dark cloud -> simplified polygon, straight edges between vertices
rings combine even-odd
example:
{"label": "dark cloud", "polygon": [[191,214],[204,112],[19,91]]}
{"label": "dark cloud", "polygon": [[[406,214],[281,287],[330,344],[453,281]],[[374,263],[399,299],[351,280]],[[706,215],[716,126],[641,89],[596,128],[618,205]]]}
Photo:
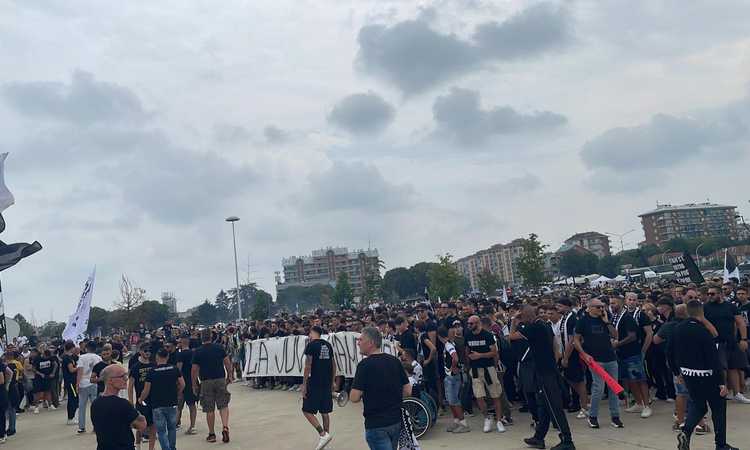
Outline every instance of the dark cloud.
{"label": "dark cloud", "polygon": [[745,99],[719,108],[684,117],[662,114],[654,115],[649,122],[631,127],[619,127],[608,130],[587,142],[581,150],[581,159],[590,170],[590,185],[605,191],[616,191],[621,188],[632,189],[635,184],[643,188],[656,186],[665,180],[663,170],[677,166],[687,161],[702,158],[717,157],[721,160],[731,159],[744,150],[737,148],[736,144],[750,139],[750,99]]}
{"label": "dark cloud", "polygon": [[263,133],[265,139],[268,144],[282,144],[288,141],[290,137],[288,132],[274,125],[269,125],[264,128]]}
{"label": "dark cloud", "polygon": [[97,81],[91,73],[79,70],[73,73],[70,84],[54,82],[14,82],[3,85],[0,90],[2,96],[11,108],[22,115],[34,119],[52,119],[76,124],[111,123],[140,123],[146,120],[149,116],[145,111],[139,99],[130,89],[111,83]]}
{"label": "dark cloud", "polygon": [[453,87],[449,94],[437,97],[433,105],[433,117],[437,125],[436,134],[440,137],[448,137],[461,144],[471,146],[484,144],[491,136],[537,131],[543,131],[553,129],[564,125],[568,122],[564,116],[548,111],[539,111],[528,114],[521,113],[508,106],[497,107],[487,110],[481,109],[480,94],[476,91]]}
{"label": "dark cloud", "polygon": [[410,185],[395,185],[384,179],[381,173],[375,166],[357,162],[348,163],[336,161],[328,170],[310,176],[307,192],[300,200],[304,208],[313,212],[340,211],[352,211],[356,210],[372,212],[390,212],[399,210],[412,204],[414,197],[414,188]]}
{"label": "dark cloud", "polygon": [[360,31],[358,38],[359,50],[356,63],[360,69],[395,85],[406,95],[420,93],[439,83],[456,78],[479,67],[484,63],[531,57],[566,44],[570,31],[570,17],[564,9],[550,4],[540,4],[522,11],[503,22],[487,22],[476,27],[472,40],[464,39],[454,34],[445,34],[432,29],[426,20],[404,21],[391,26],[377,24],[364,26]]}
{"label": "dark cloud", "polygon": [[377,94],[372,92],[349,95],[339,101],[333,108],[328,116],[328,122],[353,134],[376,134],[384,130],[393,120],[395,116],[395,108]]}

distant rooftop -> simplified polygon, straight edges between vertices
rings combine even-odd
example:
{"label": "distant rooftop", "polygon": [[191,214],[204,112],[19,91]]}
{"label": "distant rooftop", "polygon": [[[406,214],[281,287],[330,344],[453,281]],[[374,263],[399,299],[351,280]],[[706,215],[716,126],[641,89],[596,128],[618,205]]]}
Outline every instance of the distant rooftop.
{"label": "distant rooftop", "polygon": [[607,238],[608,240],[608,236],[604,234],[598,232],[592,231],[587,231],[589,232],[585,232],[577,233],[565,240],[568,241],[576,239],[590,237],[592,236],[600,238]]}
{"label": "distant rooftop", "polygon": [[669,211],[699,210],[706,209],[731,209],[736,208],[736,206],[722,205],[711,203],[689,203],[691,204],[677,205],[666,204],[658,205],[656,209],[647,212],[639,215],[641,217]]}
{"label": "distant rooftop", "polygon": [[320,249],[312,251],[311,255],[301,256],[293,256],[281,259],[284,266],[295,265],[298,259],[302,259],[304,263],[311,263],[315,257],[316,258],[325,257],[328,252],[332,251],[334,255],[346,255],[351,259],[355,259],[359,257],[359,254],[363,253],[367,257],[375,257],[379,256],[377,249],[360,249],[349,252],[348,247],[329,247]]}

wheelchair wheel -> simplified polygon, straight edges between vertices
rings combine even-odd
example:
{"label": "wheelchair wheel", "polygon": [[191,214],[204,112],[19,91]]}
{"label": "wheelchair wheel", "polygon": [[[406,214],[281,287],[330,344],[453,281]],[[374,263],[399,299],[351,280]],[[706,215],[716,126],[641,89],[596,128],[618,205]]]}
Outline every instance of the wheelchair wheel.
{"label": "wheelchair wheel", "polygon": [[402,406],[409,414],[414,434],[418,440],[422,437],[433,424],[432,417],[425,403],[418,399],[411,397],[407,397],[402,401]]}
{"label": "wheelchair wheel", "polygon": [[438,413],[438,408],[436,403],[432,396],[425,391],[421,391],[420,396],[420,400],[427,406],[431,416],[433,423],[437,421]]}

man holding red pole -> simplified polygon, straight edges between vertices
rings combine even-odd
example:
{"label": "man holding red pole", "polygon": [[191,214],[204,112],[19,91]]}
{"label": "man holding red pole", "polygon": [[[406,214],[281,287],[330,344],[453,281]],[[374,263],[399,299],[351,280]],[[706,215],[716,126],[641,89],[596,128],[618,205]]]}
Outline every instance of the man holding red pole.
{"label": "man holding red pole", "polygon": [[[612,378],[617,379],[618,373],[618,364],[612,344],[612,341],[617,339],[617,331],[609,319],[604,302],[598,298],[589,301],[586,313],[578,322],[575,329],[574,344],[583,361],[589,364],[593,361],[600,365]],[[591,406],[589,412],[588,424],[592,428],[599,428],[598,415],[598,407],[604,391],[605,379],[592,370],[593,383],[592,387]],[[620,419],[619,408],[619,401],[617,395],[611,392],[608,399],[611,421],[611,425],[616,429],[625,427]]]}

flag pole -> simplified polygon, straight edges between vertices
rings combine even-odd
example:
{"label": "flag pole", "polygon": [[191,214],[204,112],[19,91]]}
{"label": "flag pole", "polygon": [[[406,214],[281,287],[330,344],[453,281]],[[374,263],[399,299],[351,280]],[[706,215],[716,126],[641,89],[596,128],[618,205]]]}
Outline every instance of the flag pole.
{"label": "flag pole", "polygon": [[0,280],[0,327],[2,327],[3,350],[7,347],[8,340],[7,329],[7,323],[5,313],[4,296],[2,290],[2,284]]}

